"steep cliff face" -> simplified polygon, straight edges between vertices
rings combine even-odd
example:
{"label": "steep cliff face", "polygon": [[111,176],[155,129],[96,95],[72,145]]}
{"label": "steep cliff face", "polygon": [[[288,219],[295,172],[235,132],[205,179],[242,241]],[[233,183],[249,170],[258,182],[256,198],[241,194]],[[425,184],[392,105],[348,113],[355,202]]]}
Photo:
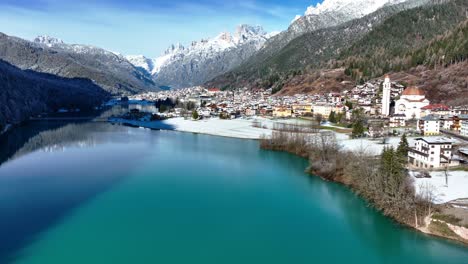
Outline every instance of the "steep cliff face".
{"label": "steep cliff face", "polygon": [[130,94],[155,88],[154,83],[151,79],[130,63],[123,56],[92,46],[72,44],[66,44],[60,40],[46,36],[37,37],[34,42],[32,42],[0,33],[0,59],[4,60],[22,69],[28,69],[40,72],[47,73],[69,78],[85,78],[91,80],[113,94]]}
{"label": "steep cliff face", "polygon": [[30,116],[39,114],[44,112],[55,111],[61,108],[80,109],[87,109],[98,105],[111,95],[89,80],[76,78],[74,79],[59,77],[49,74],[40,73],[29,70],[24,71],[6,62],[0,60],[0,126],[3,127],[7,124],[17,124],[29,118]]}

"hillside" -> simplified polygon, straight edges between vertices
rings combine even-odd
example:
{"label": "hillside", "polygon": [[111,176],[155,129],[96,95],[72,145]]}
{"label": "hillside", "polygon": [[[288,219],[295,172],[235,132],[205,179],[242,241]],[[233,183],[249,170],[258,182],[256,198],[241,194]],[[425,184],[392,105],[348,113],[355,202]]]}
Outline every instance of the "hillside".
{"label": "hillside", "polygon": [[61,108],[82,109],[88,109],[97,105],[110,96],[110,94],[89,80],[76,78],[74,79],[59,77],[49,74],[40,73],[28,70],[24,71],[6,62],[0,60],[0,128],[2,128],[7,124],[17,124],[27,119],[32,115],[36,115],[44,112],[55,111]]}
{"label": "hillside", "polygon": [[467,47],[466,23],[462,23],[467,19],[468,1],[464,0],[445,1],[441,4],[417,8],[402,12],[390,18],[340,54],[337,64],[347,68],[347,73],[351,75],[356,79],[362,78],[367,79],[380,76],[391,71],[399,72],[420,65],[432,66],[437,65],[442,65],[466,59]]}
{"label": "hillside", "polygon": [[66,44],[59,40],[49,37],[39,37],[33,42],[10,36],[0,33],[0,59],[8,62],[24,70],[29,69],[39,72],[48,73],[68,78],[85,78],[93,81],[107,91],[113,94],[131,94],[155,88],[154,82],[122,56],[96,47],[84,45],[70,44]]}
{"label": "hillside", "polygon": [[[391,79],[407,85],[416,85],[423,88],[426,92],[428,98],[433,102],[438,102],[455,105],[468,105],[468,24],[468,20],[461,23],[456,27],[436,37],[427,44],[413,51],[409,51],[405,53],[409,65],[407,69],[398,71],[394,69],[390,74]],[[344,74],[350,72],[341,67],[340,69],[317,71],[296,76],[284,84],[284,88],[278,93],[283,94],[293,94],[303,92],[311,93],[316,92],[339,91],[349,88],[349,83],[354,84],[356,80],[350,75]]]}
{"label": "hillside", "polygon": [[[216,86],[227,88],[246,86],[262,87],[265,88],[271,84],[268,80],[273,76],[278,75],[283,82],[306,68],[311,69],[318,69],[323,66],[326,62],[337,57],[341,51],[348,47],[353,43],[357,41],[392,16],[402,11],[422,5],[430,1],[428,0],[410,0],[399,4],[388,5],[360,18],[340,23],[332,23],[328,26],[310,27],[304,34],[300,34],[286,44],[282,45],[275,45],[281,47],[277,49],[270,48],[273,44],[267,42],[264,48],[239,67],[223,75],[219,76],[207,84],[209,86]],[[294,25],[302,21],[300,19],[292,24]],[[281,37],[284,33],[279,35],[275,38]],[[312,21],[311,19],[311,23],[319,23]]]}
{"label": "hillside", "polygon": [[390,74],[390,76],[393,80],[410,85],[416,85],[424,89],[429,100],[433,102],[443,103],[451,105],[468,105],[468,61],[462,61],[464,62],[455,63],[445,67],[434,68],[425,66],[418,66],[405,71],[398,72]]}

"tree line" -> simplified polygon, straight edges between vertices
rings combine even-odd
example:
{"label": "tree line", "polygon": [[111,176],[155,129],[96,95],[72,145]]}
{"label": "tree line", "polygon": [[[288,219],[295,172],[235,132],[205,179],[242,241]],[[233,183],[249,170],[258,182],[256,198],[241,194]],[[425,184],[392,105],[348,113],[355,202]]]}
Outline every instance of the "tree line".
{"label": "tree line", "polygon": [[405,168],[409,146],[406,135],[403,135],[398,148],[386,147],[379,156],[372,155],[364,150],[356,151],[348,151],[341,148],[332,132],[323,132],[311,134],[295,133],[284,131],[273,131],[272,136],[262,138],[259,145],[262,149],[278,151],[286,151],[309,159],[309,166],[306,170],[312,175],[317,175],[328,180],[339,182],[349,186],[355,192],[364,198],[372,205],[379,210],[398,221],[416,227],[422,225],[425,217],[432,213],[432,204],[434,196],[429,188],[421,194],[416,194],[412,180]]}

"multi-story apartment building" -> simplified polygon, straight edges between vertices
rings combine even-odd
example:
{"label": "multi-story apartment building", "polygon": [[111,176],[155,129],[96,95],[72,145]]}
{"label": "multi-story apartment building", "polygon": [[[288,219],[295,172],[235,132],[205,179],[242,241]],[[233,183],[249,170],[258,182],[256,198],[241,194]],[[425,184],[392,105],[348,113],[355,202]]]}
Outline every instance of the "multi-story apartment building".
{"label": "multi-story apartment building", "polygon": [[416,138],[414,146],[410,150],[408,154],[408,160],[411,165],[417,167],[417,168],[430,169],[459,165],[458,161],[453,160],[453,155],[452,151],[453,147],[453,140],[447,138],[439,137],[423,137],[421,138]]}
{"label": "multi-story apartment building", "polygon": [[438,116],[432,115],[428,115],[418,120],[417,127],[421,134],[425,136],[430,135],[439,135],[440,133],[440,119]]}

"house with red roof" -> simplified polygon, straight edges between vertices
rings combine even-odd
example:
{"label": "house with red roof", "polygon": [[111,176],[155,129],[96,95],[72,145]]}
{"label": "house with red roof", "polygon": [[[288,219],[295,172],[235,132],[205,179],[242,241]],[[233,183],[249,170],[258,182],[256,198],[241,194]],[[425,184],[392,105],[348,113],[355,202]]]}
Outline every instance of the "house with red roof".
{"label": "house with red roof", "polygon": [[448,115],[452,112],[451,111],[450,107],[444,104],[430,104],[421,108],[421,117],[422,117],[430,115],[436,115],[443,116]]}

